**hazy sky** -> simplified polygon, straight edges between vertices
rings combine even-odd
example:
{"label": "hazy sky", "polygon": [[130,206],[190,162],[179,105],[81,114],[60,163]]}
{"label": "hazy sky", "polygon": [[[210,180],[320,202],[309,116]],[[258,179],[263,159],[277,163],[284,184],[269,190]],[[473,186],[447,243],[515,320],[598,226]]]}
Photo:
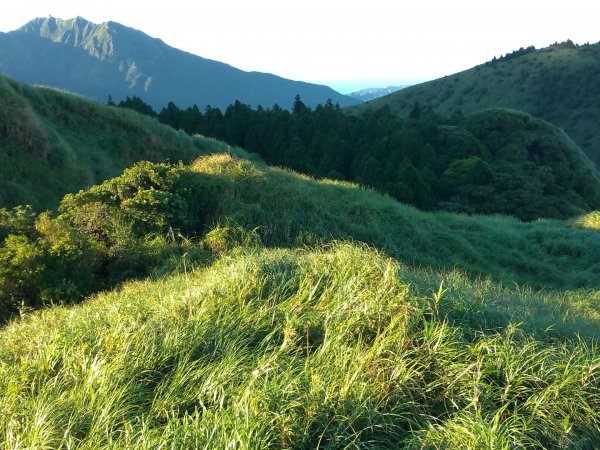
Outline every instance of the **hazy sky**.
{"label": "hazy sky", "polygon": [[391,0],[347,1],[335,0],[174,0],[157,2],[147,1],[105,0],[92,2],[81,0],[12,0],[5,0],[0,17],[0,31],[9,31],[17,28],[34,18],[52,16],[67,19],[78,15],[96,23],[113,20],[160,38],[170,45],[204,57],[228,63],[241,69],[269,72],[292,79],[328,84],[344,93],[356,88],[394,84],[409,84],[455,73],[519,48],[534,45],[539,48],[571,38],[575,43],[600,42],[600,3],[596,0],[415,0],[411,1]]}

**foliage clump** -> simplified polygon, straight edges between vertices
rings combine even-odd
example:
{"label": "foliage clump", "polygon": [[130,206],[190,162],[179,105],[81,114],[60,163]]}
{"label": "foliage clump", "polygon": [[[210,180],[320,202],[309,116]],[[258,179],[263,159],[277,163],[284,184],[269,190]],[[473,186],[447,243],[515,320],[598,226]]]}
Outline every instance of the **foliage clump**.
{"label": "foliage clump", "polygon": [[36,308],[49,304],[78,301],[93,292],[112,286],[128,278],[144,276],[187,249],[190,243],[183,238],[183,234],[192,237],[197,224],[205,219],[202,209],[204,205],[199,194],[193,203],[189,199],[196,193],[189,180],[190,170],[182,166],[143,162],[125,171],[121,176],[85,191],[65,196],[60,206],[60,214],[54,218],[49,212],[37,215],[30,208],[18,207],[12,210],[0,210],[0,317],[6,318],[21,309]]}

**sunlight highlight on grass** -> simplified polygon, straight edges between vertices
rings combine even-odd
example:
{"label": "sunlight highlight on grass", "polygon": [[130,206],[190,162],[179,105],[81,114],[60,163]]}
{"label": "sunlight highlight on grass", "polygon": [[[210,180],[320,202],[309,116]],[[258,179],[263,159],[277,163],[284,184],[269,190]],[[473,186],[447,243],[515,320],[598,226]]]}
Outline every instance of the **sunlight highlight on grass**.
{"label": "sunlight highlight on grass", "polygon": [[594,211],[585,215],[581,216],[574,221],[574,226],[576,227],[595,230],[600,231],[600,211]]}

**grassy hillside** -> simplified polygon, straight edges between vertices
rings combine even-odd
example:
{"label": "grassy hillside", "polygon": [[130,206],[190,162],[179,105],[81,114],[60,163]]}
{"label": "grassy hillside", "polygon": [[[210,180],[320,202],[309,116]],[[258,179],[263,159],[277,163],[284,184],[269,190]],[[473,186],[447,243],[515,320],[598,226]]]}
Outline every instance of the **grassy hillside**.
{"label": "grassy hillside", "polygon": [[[483,216],[421,211],[381,194],[344,181],[319,180],[265,164],[214,140],[192,137],[128,110],[105,107],[71,94],[25,86],[0,75],[0,448],[5,449],[279,449],[600,448],[600,212],[594,211],[565,220],[521,220],[501,215]],[[501,109],[443,119],[424,108],[403,121],[384,109],[355,121],[330,103],[311,112],[298,98],[294,112],[272,111],[272,139],[290,123],[304,139],[312,121],[359,135],[394,130],[361,144],[375,149],[364,154],[362,171],[375,179],[384,176],[377,163],[393,170],[402,164],[408,173],[427,172],[448,203],[480,204],[483,212],[514,211],[530,219],[541,209],[561,218],[596,208],[600,195],[598,173],[564,133],[529,115]],[[338,156],[349,164],[348,141],[320,136],[310,153],[319,176],[330,172]],[[224,115],[233,121],[223,130],[247,140],[242,125],[250,123],[249,109],[238,103]],[[399,176],[396,191],[405,196],[407,179]],[[413,183],[414,192],[423,192],[424,183]]]}
{"label": "grassy hillside", "polygon": [[[408,268],[359,245],[335,244],[323,250],[269,250],[237,252],[204,269],[151,282],[129,283],[118,291],[101,295],[77,307],[53,309],[25,317],[0,331],[0,444],[3,448],[110,449],[201,448],[227,449],[400,448],[596,448],[600,443],[600,412],[599,355],[596,348],[574,337],[574,332],[597,332],[600,322],[554,294],[538,294],[485,282],[473,282],[454,272],[437,275]],[[556,312],[557,305],[562,311],[550,321],[558,325],[548,338],[542,331],[550,326],[542,312]],[[507,319],[526,323],[519,327],[507,325]]]}
{"label": "grassy hillside", "polygon": [[129,169],[121,176],[64,199],[57,218],[45,213],[38,216],[23,208],[0,213],[0,299],[4,315],[13,314],[24,306],[37,307],[52,303],[79,300],[92,292],[111,287],[126,279],[164,272],[179,265],[185,253],[188,264],[205,264],[211,254],[215,255],[239,244],[249,242],[273,247],[321,244],[340,239],[364,242],[411,266],[444,269],[458,267],[473,277],[482,276],[507,285],[517,284],[556,290],[600,289],[600,236],[594,228],[585,227],[586,216],[576,223],[547,220],[525,223],[503,216],[473,217],[442,213],[426,213],[400,204],[388,197],[345,183],[326,181],[320,182],[282,170],[225,155],[200,158],[191,166],[143,163]]}
{"label": "grassy hillside", "polygon": [[74,192],[117,175],[125,168],[140,160],[165,161],[188,161],[205,152],[224,150],[224,145],[208,139],[193,138],[162,125],[151,119],[126,110],[106,107],[82,97],[50,89],[26,86],[0,74],[0,207],[10,207],[21,204],[30,204],[38,209],[55,208],[65,193]]}
{"label": "grassy hillside", "polygon": [[494,107],[503,107],[521,110],[542,118],[564,129],[595,163],[600,168],[600,135],[597,124],[600,120],[598,101],[600,94],[600,83],[597,76],[600,65],[600,44],[576,46],[568,42],[535,51],[518,52],[459,73],[404,89],[398,92],[357,107],[358,111],[368,108],[376,109],[388,104],[393,111],[407,116],[416,101],[423,105],[429,105],[442,114],[449,114],[459,109],[466,113]]}
{"label": "grassy hillside", "polygon": [[446,213],[428,213],[400,204],[389,197],[364,190],[352,184],[328,181],[320,182],[279,169],[274,169],[224,155],[198,159],[191,167],[216,195],[211,221],[220,223],[224,218],[249,230],[256,229],[263,241],[270,245],[295,245],[299,242],[326,241],[332,239],[350,239],[366,242],[407,263],[442,268],[458,266],[470,273],[484,274],[504,282],[558,288],[589,287],[600,288],[600,265],[597,260],[600,250],[600,237],[594,231],[570,228],[569,222],[543,220],[527,223],[503,216],[465,216]]}
{"label": "grassy hillside", "polygon": [[[326,176],[356,181],[423,209],[442,209],[459,212],[512,215],[528,221],[539,217],[568,218],[600,208],[600,175],[579,149],[564,133],[544,121],[516,111],[490,110],[465,117],[442,118],[424,110],[416,117],[401,120],[385,110],[357,118],[350,117],[331,103],[312,111],[297,98],[293,113],[279,109],[255,110],[238,102],[223,114],[213,109],[203,114],[196,108],[183,111],[172,105],[158,116],[176,129],[215,137],[259,153],[268,163],[290,167],[315,176]],[[111,108],[68,93],[22,85],[9,78],[0,77],[0,208],[30,203],[37,210],[54,209],[63,195],[111,178],[136,161],[190,161],[201,153],[223,151],[229,147],[211,139],[188,136],[125,108]]]}
{"label": "grassy hillside", "polygon": [[[223,154],[202,157],[189,166],[141,163],[105,183],[64,198],[57,216],[17,209],[0,213],[0,298],[3,308],[16,306],[20,315],[0,329],[0,448],[154,449],[159,447],[232,449],[295,448],[594,448],[600,446],[600,358],[596,345],[600,323],[600,240],[597,212],[566,222],[547,220],[524,223],[514,219],[423,212],[345,182],[321,181]],[[53,302],[79,300],[83,294],[118,285],[117,289],[93,296],[77,306],[49,306]],[[37,296],[41,303],[28,305],[26,295]],[[149,277],[144,281],[119,283],[133,277]]]}

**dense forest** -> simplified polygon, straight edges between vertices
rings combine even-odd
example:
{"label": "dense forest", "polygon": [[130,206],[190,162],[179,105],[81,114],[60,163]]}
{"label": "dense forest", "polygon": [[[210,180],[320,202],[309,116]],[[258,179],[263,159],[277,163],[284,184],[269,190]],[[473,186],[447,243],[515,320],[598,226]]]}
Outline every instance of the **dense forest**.
{"label": "dense forest", "polygon": [[181,110],[172,102],[158,113],[138,97],[128,98],[117,105],[157,117],[159,121],[192,134],[200,134],[217,138],[261,155],[268,164],[284,166],[317,177],[354,181],[425,210],[438,209],[469,213],[502,213],[529,220],[541,217],[564,218],[600,207],[600,177],[579,149],[562,132],[543,121],[522,113],[506,110],[489,110],[466,117],[458,111],[447,118],[415,104],[408,118],[397,117],[386,107],[374,112],[368,111],[358,116],[347,115],[339,106],[329,102],[311,110],[296,96],[291,112],[276,105],[272,109],[252,108],[237,101],[223,112],[210,106],[203,114],[196,106]]}

